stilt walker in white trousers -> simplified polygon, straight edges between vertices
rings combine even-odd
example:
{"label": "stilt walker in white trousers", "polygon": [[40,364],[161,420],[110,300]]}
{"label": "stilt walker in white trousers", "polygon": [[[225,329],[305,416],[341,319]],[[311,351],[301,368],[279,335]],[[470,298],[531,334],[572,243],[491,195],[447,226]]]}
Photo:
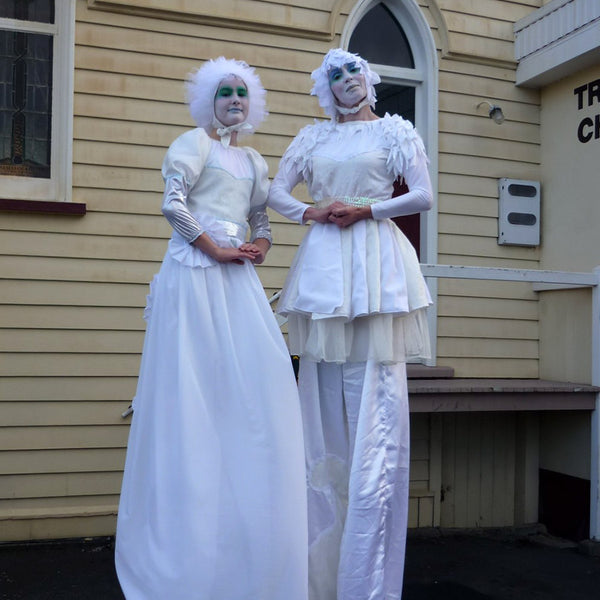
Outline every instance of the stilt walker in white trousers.
{"label": "stilt walker in white trousers", "polygon": [[[271,187],[268,205],[283,215],[300,223],[313,221],[295,256],[277,310],[289,320],[290,351],[300,356],[299,388],[303,415],[308,488],[309,548],[309,596],[311,600],[399,600],[402,591],[408,507],[409,465],[409,418],[405,360],[430,354],[425,310],[432,303],[413,246],[390,218],[431,209],[432,193],[424,144],[411,123],[396,115],[378,118],[372,110],[376,101],[374,85],[381,80],[361,57],[336,48],[327,53],[320,68],[313,72],[313,92],[330,119],[303,128],[285,153]],[[304,181],[315,204],[309,206],[291,196],[293,188]],[[394,181],[401,176],[410,192],[392,199]]]}
{"label": "stilt walker in white trousers", "polygon": [[198,127],[179,136],[168,149],[162,168],[165,185],[162,211],[174,230],[158,276],[153,282],[146,312],[147,326],[128,448],[117,524],[116,568],[126,600],[307,600],[307,533],[304,453],[298,393],[289,353],[255,270],[270,247],[270,229],[266,213],[268,185],[266,162],[253,148],[237,146],[238,136],[252,132],[265,117],[265,92],[255,71],[244,62],[220,58],[206,63],[188,80],[189,109]]}

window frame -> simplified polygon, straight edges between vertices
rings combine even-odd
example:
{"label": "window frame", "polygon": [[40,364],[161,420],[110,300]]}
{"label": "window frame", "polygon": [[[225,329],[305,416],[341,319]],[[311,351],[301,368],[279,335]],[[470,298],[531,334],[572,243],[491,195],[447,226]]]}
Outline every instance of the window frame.
{"label": "window frame", "polygon": [[[415,87],[415,125],[425,143],[430,161],[430,173],[435,197],[437,197],[438,112],[437,67],[437,53],[430,29],[417,3],[412,0],[363,0],[358,2],[346,21],[340,43],[341,48],[348,48],[352,33],[364,15],[376,4],[384,4],[401,25],[412,51],[415,65],[414,69],[370,63],[371,67],[380,75],[383,82]],[[421,223],[421,257],[424,262],[433,263],[437,262],[437,209],[423,213]]]}
{"label": "window frame", "polygon": [[[438,259],[438,232],[437,209],[438,179],[438,69],[437,49],[430,28],[420,7],[416,0],[359,0],[348,16],[341,36],[340,47],[347,49],[353,32],[361,19],[376,4],[383,3],[401,25],[412,52],[415,65],[414,69],[369,63],[372,68],[380,75],[383,82],[415,87],[415,125],[425,144],[429,159],[429,169],[434,198],[434,206],[431,210],[421,214],[420,225],[420,262],[425,263],[436,264]],[[437,278],[429,277],[427,282],[434,304],[428,308],[428,319],[432,358],[424,362],[428,366],[435,366],[437,351]]]}
{"label": "window frame", "polygon": [[60,0],[55,3],[55,23],[46,23],[0,18],[0,29],[5,30],[49,35],[53,36],[52,87],[51,148],[50,178],[37,178],[8,175],[0,175],[0,200],[8,200],[21,201],[16,204],[24,207],[23,201],[71,202],[72,194],[73,119],[74,67],[75,0]]}

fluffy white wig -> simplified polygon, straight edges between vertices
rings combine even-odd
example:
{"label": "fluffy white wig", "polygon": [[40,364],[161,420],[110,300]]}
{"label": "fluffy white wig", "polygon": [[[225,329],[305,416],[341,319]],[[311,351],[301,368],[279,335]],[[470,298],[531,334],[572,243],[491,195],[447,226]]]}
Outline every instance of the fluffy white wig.
{"label": "fluffy white wig", "polygon": [[215,123],[214,102],[220,81],[231,75],[236,76],[244,82],[248,90],[249,110],[246,122],[253,128],[246,131],[240,131],[240,135],[253,132],[260,124],[268,114],[266,110],[266,92],[262,85],[259,77],[253,68],[243,61],[220,57],[216,59],[207,61],[203,66],[188,75],[186,83],[186,100],[189,106],[190,113],[196,124],[210,133]]}
{"label": "fluffy white wig", "polygon": [[330,49],[325,56],[321,66],[310,74],[315,84],[311,90],[311,95],[316,95],[320,105],[331,119],[335,120],[338,114],[337,103],[330,86],[329,73],[333,68],[341,68],[344,64],[355,62],[360,66],[361,72],[364,76],[367,89],[367,99],[370,106],[374,108],[376,101],[376,94],[374,86],[381,81],[379,75],[371,70],[366,60],[356,54],[348,52],[340,48]]}

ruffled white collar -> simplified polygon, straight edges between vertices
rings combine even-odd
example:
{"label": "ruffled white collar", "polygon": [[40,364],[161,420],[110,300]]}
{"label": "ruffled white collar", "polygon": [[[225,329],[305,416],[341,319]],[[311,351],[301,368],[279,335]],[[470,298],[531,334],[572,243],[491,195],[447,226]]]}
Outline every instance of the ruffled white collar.
{"label": "ruffled white collar", "polygon": [[253,127],[247,121],[229,126],[225,126],[214,117],[213,126],[215,128],[216,132],[220,139],[222,145],[226,148],[230,145],[232,135],[234,132],[243,133],[248,133],[252,131]]}
{"label": "ruffled white collar", "polygon": [[425,155],[425,149],[422,140],[411,123],[398,115],[386,115],[379,119],[366,121],[362,120],[341,122],[331,121],[317,121],[312,125],[305,126],[295,138],[282,159],[282,165],[293,163],[299,166],[306,179],[309,175],[309,170],[312,154],[316,147],[321,144],[337,144],[344,148],[350,145],[355,149],[371,149],[376,146],[388,152],[388,157],[386,163],[389,170],[397,175],[402,173],[406,164],[410,163],[415,155],[420,154]]}

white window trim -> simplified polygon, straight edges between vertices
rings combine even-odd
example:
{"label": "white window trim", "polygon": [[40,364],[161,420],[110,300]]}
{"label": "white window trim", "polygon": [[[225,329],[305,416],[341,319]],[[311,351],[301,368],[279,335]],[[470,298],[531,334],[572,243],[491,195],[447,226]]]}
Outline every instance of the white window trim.
{"label": "white window trim", "polygon": [[51,178],[36,178],[0,175],[0,198],[20,200],[65,201],[70,202],[72,194],[72,155],[73,121],[74,59],[75,0],[61,0],[55,3],[55,24],[49,24],[0,18],[0,29],[21,31],[29,33],[40,33],[53,35],[53,72],[51,138]]}
{"label": "white window trim", "polygon": [[[381,76],[383,81],[415,87],[415,125],[424,141],[430,161],[429,167],[434,197],[434,209],[422,214],[421,225],[421,242],[420,255],[422,263],[436,264],[438,257],[438,231],[437,208],[438,178],[438,70],[436,46],[429,26],[416,0],[386,0],[385,5],[402,26],[415,59],[415,69],[410,69],[372,64],[373,69]],[[348,16],[341,36],[340,47],[347,49],[353,32],[364,15],[382,0],[360,0]],[[426,278],[434,304],[428,310],[428,319],[432,357],[426,364],[434,366],[436,361],[437,339],[437,278]]]}

